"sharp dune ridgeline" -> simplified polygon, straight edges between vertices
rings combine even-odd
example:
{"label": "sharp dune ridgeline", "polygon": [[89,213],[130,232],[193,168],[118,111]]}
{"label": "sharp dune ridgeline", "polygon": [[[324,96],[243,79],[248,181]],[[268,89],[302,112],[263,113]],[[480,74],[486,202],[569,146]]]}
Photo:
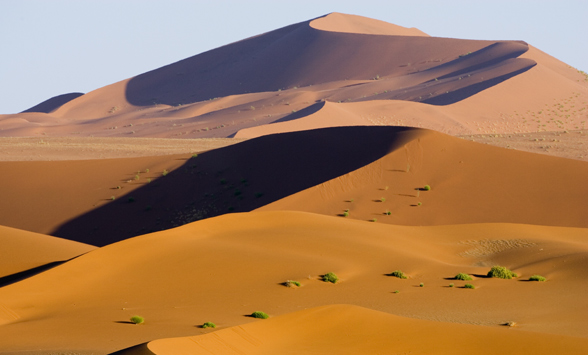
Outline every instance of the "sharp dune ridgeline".
{"label": "sharp dune ridgeline", "polygon": [[[0,352],[4,354],[165,354],[370,353],[583,354],[588,345],[586,269],[588,265],[588,143],[585,123],[588,118],[588,77],[520,39],[487,41],[435,37],[418,30],[354,15],[332,13],[220,47],[83,94],[75,92],[54,97],[18,114],[0,115],[0,185],[4,191],[0,200]],[[502,279],[489,272],[495,265],[500,267]]]}

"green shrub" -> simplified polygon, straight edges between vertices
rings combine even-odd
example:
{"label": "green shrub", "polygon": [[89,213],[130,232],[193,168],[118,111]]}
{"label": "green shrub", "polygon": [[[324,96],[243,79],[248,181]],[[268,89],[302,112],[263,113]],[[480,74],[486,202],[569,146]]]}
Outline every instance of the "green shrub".
{"label": "green shrub", "polygon": [[450,283],[449,286],[450,287],[454,287],[454,283]]}
{"label": "green shrub", "polygon": [[428,191],[432,190],[431,189],[430,185],[425,185],[423,188],[423,190]]}
{"label": "green shrub", "polygon": [[165,176],[169,173],[168,172],[165,168],[162,173],[163,176]]}
{"label": "green shrub", "polygon": [[380,202],[385,202],[386,200],[386,198],[382,197],[380,198]]}
{"label": "green shrub", "polygon": [[135,324],[140,324],[144,323],[144,318],[140,316],[132,316],[130,319],[131,322]]}
{"label": "green shrub", "polygon": [[394,293],[398,294],[399,292],[399,290],[395,290]]}
{"label": "green shrub", "polygon": [[378,219],[374,218],[369,221],[373,222],[377,222],[377,220]]}
{"label": "green shrub", "polygon": [[391,215],[391,211],[388,211],[388,209],[385,213],[385,215]]}
{"label": "green shrub", "polygon": [[192,158],[196,158],[198,155],[199,154],[194,154],[193,153]]}
{"label": "green shrub", "polygon": [[390,276],[396,277],[402,279],[407,279],[407,277],[403,272],[399,270],[396,270],[391,273],[387,275]]}
{"label": "green shrub", "polygon": [[297,281],[293,280],[288,280],[282,284],[286,285],[284,286],[291,287],[300,287],[301,285],[301,283]]}
{"label": "green shrub", "polygon": [[268,317],[270,316],[265,313],[260,311],[256,311],[252,313],[251,316],[251,317],[255,318],[264,319],[270,318]]}
{"label": "green shrub", "polygon": [[346,210],[343,214],[344,217],[348,217],[349,216],[349,212],[347,211]]}
{"label": "green shrub", "polygon": [[456,281],[457,280],[473,280],[471,276],[467,274],[463,273],[460,273],[455,276]]}
{"label": "green shrub", "polygon": [[115,200],[115,196],[111,196],[110,198],[111,200]]}
{"label": "green shrub", "polygon": [[507,279],[511,279],[514,277],[518,277],[518,275],[505,267],[499,266],[493,266],[487,275],[489,277]]}
{"label": "green shrub", "polygon": [[322,276],[322,280],[325,282],[336,283],[339,279],[337,275],[332,272],[328,272]]}
{"label": "green shrub", "polygon": [[538,281],[542,282],[546,281],[546,278],[542,276],[538,275],[534,275],[529,278],[529,281]]}
{"label": "green shrub", "polygon": [[475,289],[475,286],[471,284],[466,284],[465,283],[464,288],[472,289]]}
{"label": "green shrub", "polygon": [[216,325],[214,323],[210,322],[205,322],[202,326],[202,328],[216,328]]}
{"label": "green shrub", "polygon": [[424,283],[420,283],[419,287],[420,285],[420,287],[424,287]]}

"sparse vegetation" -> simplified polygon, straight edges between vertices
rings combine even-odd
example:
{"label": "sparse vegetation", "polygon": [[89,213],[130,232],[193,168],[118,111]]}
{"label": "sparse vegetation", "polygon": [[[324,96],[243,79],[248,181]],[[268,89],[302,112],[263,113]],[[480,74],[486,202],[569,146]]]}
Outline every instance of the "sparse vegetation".
{"label": "sparse vegetation", "polygon": [[144,323],[144,318],[140,316],[132,316],[130,319],[131,322],[135,324],[140,324]]}
{"label": "sparse vegetation", "polygon": [[169,173],[168,172],[165,168],[162,173],[163,176],[165,176]]}
{"label": "sparse vegetation", "polygon": [[475,286],[471,284],[466,284],[465,283],[464,288],[472,289],[475,289]]}
{"label": "sparse vegetation", "polygon": [[417,206],[421,206],[422,204],[422,202],[418,202],[417,205]]}
{"label": "sparse vegetation", "polygon": [[454,287],[454,283],[450,283],[449,286],[449,287],[453,288],[451,287]]}
{"label": "sparse vegetation", "polygon": [[111,200],[115,200],[115,196],[111,196],[110,199]]}
{"label": "sparse vegetation", "polygon": [[407,279],[408,277],[403,272],[399,270],[396,270],[387,275],[390,276],[396,277],[402,279]]}
{"label": "sparse vegetation", "polygon": [[513,321],[510,321],[503,324],[504,325],[509,327],[513,327],[517,325],[517,323]]}
{"label": "sparse vegetation", "polygon": [[542,282],[546,281],[546,278],[542,276],[538,275],[534,275],[529,278],[529,281],[537,281]]}
{"label": "sparse vegetation", "polygon": [[210,322],[205,322],[202,326],[202,328],[216,328],[216,325],[214,323]]}
{"label": "sparse vegetation", "polygon": [[391,211],[388,210],[383,213],[386,215],[391,215]]}
{"label": "sparse vegetation", "polygon": [[252,313],[251,316],[252,317],[254,318],[265,319],[269,318],[269,315],[263,312],[259,311],[256,311]]}
{"label": "sparse vegetation", "polygon": [[424,283],[421,282],[419,285],[419,287],[424,287]]}
{"label": "sparse vegetation", "polygon": [[300,287],[301,285],[301,283],[297,281],[293,280],[287,280],[287,281],[283,283],[286,287]]}
{"label": "sparse vegetation", "polygon": [[472,280],[472,277],[469,275],[464,273],[460,273],[455,276],[456,281],[457,280]]}
{"label": "sparse vegetation", "polygon": [[332,272],[328,272],[322,276],[322,280],[325,282],[335,283],[338,282],[339,279],[337,275]]}
{"label": "sparse vegetation", "polygon": [[380,202],[385,202],[386,200],[386,198],[382,197],[380,198]]}
{"label": "sparse vegetation", "polygon": [[395,290],[394,293],[397,293],[395,294],[399,293],[399,290]]}
{"label": "sparse vegetation", "polygon": [[493,266],[486,276],[494,278],[510,279],[518,277],[518,275],[505,267],[501,266]]}
{"label": "sparse vegetation", "polygon": [[430,185],[425,185],[423,188],[423,190],[428,191],[432,190],[431,189]]}
{"label": "sparse vegetation", "polygon": [[349,216],[349,212],[348,211],[344,211],[343,215],[344,217],[348,217]]}
{"label": "sparse vegetation", "polygon": [[198,157],[198,154],[193,154],[191,158],[195,158]]}
{"label": "sparse vegetation", "polygon": [[369,221],[373,222],[377,222],[377,220],[378,219],[374,218]]}

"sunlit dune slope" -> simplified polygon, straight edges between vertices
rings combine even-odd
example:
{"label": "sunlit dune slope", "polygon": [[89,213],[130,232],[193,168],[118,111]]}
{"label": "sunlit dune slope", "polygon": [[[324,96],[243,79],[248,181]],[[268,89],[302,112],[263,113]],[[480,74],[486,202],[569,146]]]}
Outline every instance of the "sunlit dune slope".
{"label": "sunlit dune slope", "polygon": [[85,244],[30,232],[2,226],[0,226],[0,244],[3,246],[0,249],[0,279],[4,277],[16,274],[39,267],[58,262],[65,261],[92,250],[96,247]]}
{"label": "sunlit dune slope", "polygon": [[[394,226],[298,212],[253,212],[220,216],[173,229],[130,239],[95,250],[43,273],[0,289],[1,318],[4,325],[0,326],[0,350],[63,349],[103,352],[118,350],[159,338],[196,335],[210,331],[196,327],[208,321],[222,328],[256,321],[246,316],[254,311],[264,311],[272,317],[312,307],[341,303],[352,304],[406,317],[497,327],[509,321],[519,323],[510,332],[525,331],[585,337],[586,318],[579,310],[588,307],[585,295],[588,286],[581,281],[588,266],[586,229],[504,224],[493,224],[421,227]],[[520,275],[518,279],[506,280],[483,277],[494,263],[506,266]],[[466,282],[451,279],[459,272],[471,273],[476,290],[462,288]],[[341,281],[335,284],[321,282],[320,275],[333,271]],[[145,325],[125,324],[133,314],[145,317]],[[546,276],[547,282],[525,282],[533,273]],[[295,279],[303,285],[299,288],[287,288],[280,283]],[[404,280],[385,275],[400,269],[409,277]]]}
{"label": "sunlit dune slope", "polygon": [[[463,223],[503,222],[563,226],[588,227],[588,220],[585,207],[588,200],[588,189],[584,182],[588,172],[588,164],[584,162],[551,157],[489,146],[463,140],[431,131],[422,130],[420,135],[372,164],[262,207],[261,210],[300,210],[330,215],[336,215],[393,224],[424,225],[433,225]],[[430,191],[425,190],[426,185],[430,187]]]}
{"label": "sunlit dune slope", "polygon": [[486,354],[521,354],[525,353],[542,354],[581,354],[588,345],[588,340],[563,336],[548,335],[522,331],[514,332],[507,328],[493,328],[459,324],[451,324],[405,318],[356,306],[346,305],[334,305],[315,308],[284,315],[277,318],[220,330],[210,334],[190,337],[155,340],[139,348],[118,352],[117,355],[149,354],[164,355],[187,354],[264,354],[272,353],[289,354],[324,354],[328,353],[347,354],[369,353],[374,354],[424,353],[445,354],[467,353]]}

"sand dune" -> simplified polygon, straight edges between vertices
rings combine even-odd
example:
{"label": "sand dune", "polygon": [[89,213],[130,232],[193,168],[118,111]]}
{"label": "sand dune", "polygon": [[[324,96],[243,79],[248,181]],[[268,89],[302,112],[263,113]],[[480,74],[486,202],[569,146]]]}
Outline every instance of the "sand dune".
{"label": "sand dune", "polygon": [[3,283],[8,280],[7,276],[14,275],[29,270],[51,264],[68,260],[95,249],[95,247],[89,245],[53,237],[7,227],[0,226],[0,244],[3,246],[0,252],[0,282]]}
{"label": "sand dune", "polygon": [[[406,225],[432,225],[466,223],[501,222],[586,227],[585,203],[588,193],[582,178],[588,175],[586,163],[482,145],[427,130],[389,127],[338,127],[265,136],[200,154],[195,159],[188,155],[102,160],[47,162],[0,162],[4,172],[0,182],[8,191],[0,202],[0,224],[101,246],[141,234],[173,227],[216,215],[257,209],[300,210],[336,216],[349,209],[351,218]],[[432,191],[418,191],[426,185],[431,185]],[[27,189],[20,187],[26,177]],[[163,177],[164,169],[170,173]]]}
{"label": "sand dune", "polygon": [[[95,250],[43,273],[0,289],[0,302],[3,306],[0,346],[2,352],[38,349],[61,349],[93,351],[99,353],[114,351],[160,338],[197,335],[210,331],[196,327],[207,321],[215,322],[221,329],[255,321],[244,316],[260,309],[273,317],[308,308],[341,303],[351,304],[405,317],[469,324],[473,333],[486,332],[486,326],[497,328],[510,320],[519,323],[511,332],[525,331],[585,338],[586,318],[577,310],[586,308],[586,284],[578,281],[587,266],[586,229],[504,224],[464,225],[429,227],[403,227],[297,212],[255,212],[220,216],[170,230],[130,239]],[[488,279],[481,277],[496,263],[507,266],[520,275],[519,280]],[[463,289],[464,282],[450,279],[460,271],[474,275],[475,290]],[[323,283],[318,275],[334,271],[342,281],[336,284]],[[124,324],[133,314],[145,317],[144,325]],[[548,282],[522,282],[534,273],[547,277]],[[301,281],[302,287],[294,289],[279,284],[289,279]],[[405,280],[384,275],[398,269],[410,276]],[[560,344],[562,338],[545,336],[543,340],[554,339],[554,344]],[[376,326],[373,331],[376,335],[384,330]]]}
{"label": "sand dune", "polygon": [[[582,75],[553,58],[521,41],[478,41],[431,37],[419,31],[357,16],[333,13],[221,47],[98,89],[49,109],[39,109],[35,121],[22,114],[0,116],[0,136],[66,136],[200,138],[230,137],[246,129],[259,130],[255,135],[283,128],[287,131],[317,128],[310,119],[293,121],[288,125],[266,127],[271,123],[289,121],[301,111],[321,102],[358,102],[380,100],[399,100],[423,103],[419,112],[437,112],[434,107],[443,108],[441,116],[451,116],[453,123],[439,118],[439,114],[419,116],[387,113],[406,125],[429,128],[452,134],[523,132],[582,128],[586,115],[583,109],[588,98],[588,87]],[[334,117],[327,125],[338,126],[359,123]],[[365,113],[370,116],[380,105],[373,109],[364,107]],[[525,91],[524,97],[512,98]]]}
{"label": "sand dune", "polygon": [[137,348],[116,353],[121,355],[144,354],[170,355],[175,354],[266,354],[270,352],[284,354],[324,354],[328,353],[347,354],[367,353],[372,354],[426,353],[445,354],[467,353],[486,354],[521,354],[525,353],[542,354],[580,354],[588,345],[588,339],[548,335],[521,331],[515,332],[507,328],[494,328],[442,323],[404,318],[355,306],[343,305],[331,305],[297,312],[276,318],[221,330],[210,334],[183,338],[176,338],[156,340]]}

